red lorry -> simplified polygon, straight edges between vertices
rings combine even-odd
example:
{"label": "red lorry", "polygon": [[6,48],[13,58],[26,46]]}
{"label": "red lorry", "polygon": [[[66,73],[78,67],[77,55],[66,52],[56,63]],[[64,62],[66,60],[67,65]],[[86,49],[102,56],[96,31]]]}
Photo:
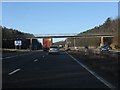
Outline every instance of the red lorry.
{"label": "red lorry", "polygon": [[52,38],[43,38],[43,50],[45,51],[49,50],[49,49],[52,44]]}

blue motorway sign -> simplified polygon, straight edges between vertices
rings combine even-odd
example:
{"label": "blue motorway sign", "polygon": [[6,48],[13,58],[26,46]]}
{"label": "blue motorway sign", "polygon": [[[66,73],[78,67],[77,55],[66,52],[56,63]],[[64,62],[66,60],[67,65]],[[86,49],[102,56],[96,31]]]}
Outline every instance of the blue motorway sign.
{"label": "blue motorway sign", "polygon": [[22,41],[21,40],[17,40],[14,42],[15,46],[21,46],[22,45]]}

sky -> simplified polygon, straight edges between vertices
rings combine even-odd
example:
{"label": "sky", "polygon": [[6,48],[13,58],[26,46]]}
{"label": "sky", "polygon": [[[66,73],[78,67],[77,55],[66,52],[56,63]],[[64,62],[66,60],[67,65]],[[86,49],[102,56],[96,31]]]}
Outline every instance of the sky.
{"label": "sky", "polygon": [[[26,33],[37,34],[52,34],[75,33],[79,33],[93,28],[96,26],[102,25],[108,17],[112,17],[110,18],[114,19],[118,17],[118,3],[116,2],[2,2],[2,26],[9,28],[17,29],[18,30]],[[55,39],[54,41],[63,40],[61,39]]]}

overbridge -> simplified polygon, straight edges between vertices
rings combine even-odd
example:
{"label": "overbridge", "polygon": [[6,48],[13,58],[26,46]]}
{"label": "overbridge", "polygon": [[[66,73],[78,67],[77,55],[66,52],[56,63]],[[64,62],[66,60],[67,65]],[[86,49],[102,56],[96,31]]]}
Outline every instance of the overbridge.
{"label": "overbridge", "polygon": [[33,38],[83,38],[96,37],[114,37],[113,33],[109,34],[108,33],[98,34],[80,34],[76,33],[72,33],[70,34],[34,34],[35,37]]}
{"label": "overbridge", "polygon": [[82,33],[83,34],[74,33],[71,33],[67,34],[34,34],[35,37],[31,38],[29,38],[31,43],[30,47],[32,44],[32,39],[45,38],[74,38],[74,48],[76,46],[75,43],[76,43],[75,39],[78,38],[87,38],[100,37],[101,39],[101,41],[100,46],[104,45],[104,38],[107,37],[111,37],[109,38],[114,37],[114,34],[112,33],[106,33],[96,34],[98,33],[94,34],[96,33],[92,34],[88,34]]}
{"label": "overbridge", "polygon": [[[97,37],[101,38],[101,41],[100,46],[104,45],[104,38],[106,37],[110,38],[114,37],[114,34],[112,33],[103,33],[99,34],[97,33],[91,34],[93,33],[89,34],[91,33],[88,34],[84,33],[78,34],[80,33],[67,33],[69,34],[64,33],[62,34],[34,34],[34,37],[30,37],[25,39],[30,39],[30,49],[32,47],[32,43],[33,39],[46,38],[73,38],[74,40],[74,48],[76,45],[75,46],[76,42],[76,38],[92,38]],[[17,38],[17,40],[21,39],[23,38]],[[4,39],[3,38],[3,40],[4,40]]]}

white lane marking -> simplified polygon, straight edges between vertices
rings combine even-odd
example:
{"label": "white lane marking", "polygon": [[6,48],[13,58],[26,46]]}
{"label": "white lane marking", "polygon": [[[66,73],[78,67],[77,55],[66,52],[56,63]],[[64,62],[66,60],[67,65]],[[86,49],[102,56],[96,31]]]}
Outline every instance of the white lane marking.
{"label": "white lane marking", "polygon": [[46,56],[43,55],[42,57],[44,58]]}
{"label": "white lane marking", "polygon": [[21,70],[19,69],[17,69],[12,72],[7,75],[11,75]]}
{"label": "white lane marking", "polygon": [[3,59],[14,58],[14,57],[26,55],[30,54],[32,53],[25,53],[27,54],[16,55],[8,57],[2,58]]}
{"label": "white lane marking", "polygon": [[[16,55],[8,57],[2,58],[0,59],[4,59],[13,58],[19,56],[28,55],[34,52],[29,52],[31,53],[20,54],[22,55]],[[42,51],[43,50],[40,50],[36,52]]]}
{"label": "white lane marking", "polygon": [[34,62],[37,62],[38,60],[39,59],[35,59]]}
{"label": "white lane marking", "polygon": [[113,89],[117,88],[116,87],[101,77],[91,70],[83,64],[76,59],[71,55],[69,54],[65,51],[68,55],[80,65],[84,68],[94,76],[104,84],[110,88]]}

